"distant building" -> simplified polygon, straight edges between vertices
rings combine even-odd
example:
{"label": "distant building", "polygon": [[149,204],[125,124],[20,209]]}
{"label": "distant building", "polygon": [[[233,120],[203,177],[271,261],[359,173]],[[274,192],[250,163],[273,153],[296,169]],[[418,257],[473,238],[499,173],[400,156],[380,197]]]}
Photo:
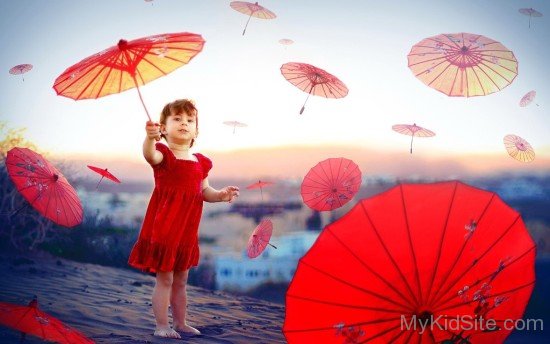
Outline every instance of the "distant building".
{"label": "distant building", "polygon": [[270,282],[289,282],[293,277],[298,261],[309,249],[318,237],[319,232],[305,231],[298,231],[276,237],[272,237],[271,243],[277,247],[277,249],[268,246],[260,256],[254,259],[248,258],[245,251],[240,254],[228,254],[220,255],[215,258],[216,282],[216,289],[221,290],[247,291],[263,283]]}

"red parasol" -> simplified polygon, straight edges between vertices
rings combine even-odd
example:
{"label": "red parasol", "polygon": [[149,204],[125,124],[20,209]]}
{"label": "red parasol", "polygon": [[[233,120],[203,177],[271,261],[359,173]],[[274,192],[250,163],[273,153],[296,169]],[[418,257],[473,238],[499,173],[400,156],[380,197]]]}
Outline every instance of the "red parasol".
{"label": "red parasol", "polygon": [[[286,314],[283,331],[289,344],[298,343],[502,343],[512,330],[504,321],[521,319],[535,284],[534,264],[536,247],[518,212],[507,205],[495,194],[454,181],[429,184],[403,184],[359,203],[347,214],[325,228],[309,251],[301,258],[286,295]],[[450,319],[456,324],[450,326]]]}
{"label": "red parasol", "polygon": [[233,128],[233,134],[235,134],[236,127],[247,127],[247,124],[237,121],[224,121],[223,124],[225,125],[232,126]]}
{"label": "red parasol", "polygon": [[531,145],[525,140],[517,135],[510,134],[505,136],[503,140],[506,149],[509,155],[513,158],[521,162],[532,162],[535,158],[535,153]]}
{"label": "red parasol", "polygon": [[73,188],[62,174],[39,154],[27,148],[16,148],[9,150],[6,161],[8,173],[21,195],[39,212],[47,218],[62,226],[71,227],[78,225],[82,222],[83,212],[82,206],[77,194]]}
{"label": "red parasol", "polygon": [[[530,91],[521,98],[520,103],[519,102],[520,107],[525,107],[532,103],[536,96],[536,92],[537,91],[533,90],[531,91]],[[537,104],[536,104],[537,106],[539,105]]]}
{"label": "red parasol", "polygon": [[97,173],[101,175],[101,178],[96,186],[96,190],[98,188],[101,181],[105,178],[109,179],[117,183],[121,183],[119,179],[109,172],[107,168],[103,169],[101,169],[101,168],[89,165],[87,165],[88,168]]}
{"label": "red parasol", "polygon": [[312,209],[319,211],[327,211],[339,208],[351,200],[358,191],[362,182],[361,173],[358,166],[353,161],[343,158],[330,158],[320,162],[309,170],[301,185],[301,192],[302,198],[305,204]]}
{"label": "red parasol", "polygon": [[[20,64],[10,68],[9,73],[13,75],[17,75],[24,74],[32,70],[33,66],[34,65],[28,64]],[[24,82],[24,77],[22,77],[23,79]]]}
{"label": "red parasol", "polygon": [[513,53],[500,43],[481,35],[466,33],[457,33],[455,34],[443,34],[427,38],[413,46],[408,56],[408,66],[416,77],[427,85],[449,96],[469,97],[487,95],[501,90],[513,82],[518,72],[518,63]]}
{"label": "red parasol", "polygon": [[0,323],[4,325],[15,329],[23,333],[22,342],[24,339],[24,334],[31,334],[47,341],[70,344],[87,344],[94,343],[94,341],[86,337],[78,331],[64,324],[59,320],[45,313],[38,308],[38,303],[36,297],[26,306],[17,305],[9,303],[0,302]]}
{"label": "red parasol", "polygon": [[272,222],[268,219],[263,219],[260,223],[254,230],[249,239],[247,246],[247,254],[249,258],[255,258],[261,254],[264,250],[267,245],[269,245],[276,249],[278,248],[270,243],[269,242],[272,234],[273,228]]}
{"label": "red parasol", "polygon": [[398,124],[392,126],[392,130],[402,134],[411,136],[410,148],[410,152],[412,155],[412,149],[413,141],[414,137],[431,137],[435,136],[435,133],[429,130],[419,126],[417,126],[415,122],[413,125],[405,124]]}
{"label": "red parasol", "polygon": [[282,65],[280,70],[283,76],[292,84],[308,94],[305,102],[300,111],[301,115],[305,109],[305,105],[310,95],[314,95],[329,98],[340,98],[345,97],[348,93],[348,89],[345,84],[336,77],[322,69],[309,64],[303,63],[290,62]]}
{"label": "red parasol", "polygon": [[244,29],[242,35],[244,35],[249,22],[252,16],[262,19],[272,19],[276,18],[276,14],[269,10],[258,4],[258,2],[253,3],[242,1],[234,1],[230,3],[231,8],[239,12],[244,14],[249,15],[249,17]]}
{"label": "red parasol", "polygon": [[259,180],[258,182],[251,184],[246,187],[246,189],[255,189],[259,188],[261,192],[261,195],[263,201],[263,187],[266,186],[274,184],[273,182],[267,182]]}
{"label": "red parasol", "polygon": [[532,8],[522,8],[518,10],[518,12],[524,15],[529,16],[529,27],[530,29],[531,18],[534,17],[542,17],[543,15],[543,14],[536,10]]}
{"label": "red parasol", "polygon": [[88,99],[94,99],[124,91],[136,87],[139,96],[148,117],[151,120],[147,109],[143,101],[139,87],[147,83],[165,75],[186,64],[202,50],[205,42],[199,34],[186,33],[170,33],[151,36],[130,41],[122,39],[116,45],[83,60],[65,70],[55,81],[53,87],[58,94],[75,100]]}

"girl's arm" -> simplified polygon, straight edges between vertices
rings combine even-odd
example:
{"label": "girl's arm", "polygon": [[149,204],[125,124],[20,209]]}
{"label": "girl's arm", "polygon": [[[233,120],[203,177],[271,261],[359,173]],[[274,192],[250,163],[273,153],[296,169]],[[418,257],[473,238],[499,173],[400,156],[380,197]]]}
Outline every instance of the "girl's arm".
{"label": "girl's arm", "polygon": [[205,178],[202,183],[202,190],[203,200],[207,202],[223,202],[223,201],[231,203],[235,198],[239,196],[239,188],[235,186],[228,186],[218,190],[210,186],[207,178]]}
{"label": "girl's arm", "polygon": [[151,165],[156,165],[163,161],[163,154],[156,150],[155,146],[156,140],[160,135],[160,130],[158,124],[153,123],[151,120],[146,123],[146,132],[147,134],[143,144],[143,155],[147,162]]}

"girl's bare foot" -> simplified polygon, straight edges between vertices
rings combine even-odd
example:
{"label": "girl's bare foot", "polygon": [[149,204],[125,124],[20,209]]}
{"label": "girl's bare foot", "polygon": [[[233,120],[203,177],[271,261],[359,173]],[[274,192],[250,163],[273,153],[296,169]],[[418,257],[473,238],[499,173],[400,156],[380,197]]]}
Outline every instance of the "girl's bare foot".
{"label": "girl's bare foot", "polygon": [[180,339],[181,337],[175,330],[169,327],[167,328],[156,328],[155,333],[154,331],[154,336],[165,338],[169,338]]}
{"label": "girl's bare foot", "polygon": [[201,333],[199,330],[189,325],[186,324],[182,326],[175,326],[174,324],[174,330],[179,332],[181,333],[197,335],[200,335]]}

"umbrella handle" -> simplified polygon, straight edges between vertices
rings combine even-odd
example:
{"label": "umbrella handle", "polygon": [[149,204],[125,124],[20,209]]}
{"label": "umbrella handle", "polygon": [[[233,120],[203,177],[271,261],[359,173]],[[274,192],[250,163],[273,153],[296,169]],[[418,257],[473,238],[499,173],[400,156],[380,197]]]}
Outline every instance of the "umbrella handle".
{"label": "umbrella handle", "polygon": [[248,19],[242,34],[244,36],[249,22],[252,16],[252,15],[251,13]]}
{"label": "umbrella handle", "polygon": [[104,177],[105,176],[101,176],[100,180],[99,181],[96,186],[96,190],[97,190],[101,182]]}
{"label": "umbrella handle", "polygon": [[[143,100],[143,98],[138,85],[137,81],[134,74],[132,77],[136,86],[137,91],[141,102],[145,110],[147,116],[150,122],[151,121],[152,121],[146,106]],[[161,139],[159,138],[157,141],[158,141]]]}
{"label": "umbrella handle", "polygon": [[304,112],[305,108],[305,104],[306,104],[308,99],[312,92],[314,87],[316,86],[312,85],[307,97],[306,98],[306,99],[299,113],[300,114],[302,114]]}
{"label": "umbrella handle", "polygon": [[414,133],[411,137],[410,150],[410,154],[412,154],[412,146],[414,137]]}
{"label": "umbrella handle", "polygon": [[268,246],[269,245],[274,248],[276,249],[278,248],[274,245],[268,242]]}

